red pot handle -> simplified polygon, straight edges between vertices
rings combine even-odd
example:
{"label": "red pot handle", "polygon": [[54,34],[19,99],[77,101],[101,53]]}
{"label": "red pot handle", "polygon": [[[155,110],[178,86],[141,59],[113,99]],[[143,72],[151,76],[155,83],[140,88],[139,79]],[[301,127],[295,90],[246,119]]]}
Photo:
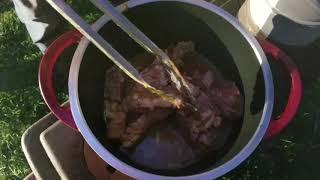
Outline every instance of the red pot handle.
{"label": "red pot handle", "polygon": [[299,105],[301,101],[302,91],[302,84],[300,76],[298,69],[291,58],[281,50],[277,47],[271,43],[265,40],[258,40],[264,51],[266,55],[270,55],[273,59],[273,60],[278,61],[283,65],[288,72],[290,76],[291,80],[290,94],[289,95],[288,102],[284,110],[278,119],[271,119],[269,126],[264,138],[269,139],[281,132],[293,119],[298,109]]}
{"label": "red pot handle", "polygon": [[52,80],[53,70],[56,62],[58,58],[64,50],[75,44],[79,42],[82,36],[77,30],[73,30],[68,32],[67,32],[62,35],[51,44],[46,51],[41,60],[39,67],[39,71],[38,75],[41,94],[49,108],[57,118],[64,122],[65,124],[74,129],[77,129],[76,125],[72,116],[71,110],[69,105],[65,106],[61,106],[58,101],[56,97],[55,91],[53,87]]}

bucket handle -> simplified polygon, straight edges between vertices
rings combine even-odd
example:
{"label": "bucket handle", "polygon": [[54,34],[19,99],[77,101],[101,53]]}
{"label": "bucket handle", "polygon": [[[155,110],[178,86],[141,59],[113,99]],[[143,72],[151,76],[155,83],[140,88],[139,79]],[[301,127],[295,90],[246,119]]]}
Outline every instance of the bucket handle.
{"label": "bucket handle", "polygon": [[39,67],[39,71],[38,75],[40,91],[45,102],[53,114],[65,124],[73,129],[77,130],[77,127],[73,118],[69,105],[64,106],[60,105],[57,99],[55,91],[53,87],[52,78],[54,66],[62,52],[67,49],[74,44],[78,44],[82,36],[81,33],[75,30],[71,30],[63,34],[50,45],[44,54],[41,60]]}
{"label": "bucket handle", "polygon": [[293,119],[298,110],[302,95],[302,84],[300,76],[298,69],[291,58],[285,53],[280,49],[271,43],[265,40],[258,39],[258,41],[266,55],[270,55],[274,60],[280,62],[284,67],[289,74],[291,79],[291,84],[289,96],[287,104],[284,110],[278,119],[271,119],[270,123],[264,138],[269,139],[280,133]]}

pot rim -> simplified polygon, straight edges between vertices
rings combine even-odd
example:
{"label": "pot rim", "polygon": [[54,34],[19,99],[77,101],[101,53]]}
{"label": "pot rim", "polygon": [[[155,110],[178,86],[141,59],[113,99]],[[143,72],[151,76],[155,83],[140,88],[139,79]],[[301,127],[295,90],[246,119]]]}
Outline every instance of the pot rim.
{"label": "pot rim", "polygon": [[[73,57],[72,62],[70,67],[68,87],[71,110],[76,124],[83,137],[94,151],[106,162],[121,172],[137,179],[173,179],[177,180],[192,179],[215,179],[225,174],[236,167],[248,157],[253,152],[264,136],[271,118],[274,99],[274,94],[272,74],[266,57],[261,47],[254,37],[241,26],[237,19],[220,8],[208,2],[203,1],[185,0],[131,0],[117,7],[122,12],[130,8],[149,3],[162,1],[186,3],[206,9],[222,17],[227,21],[243,35],[254,51],[260,64],[263,73],[265,89],[265,101],[261,120],[254,134],[246,146],[237,154],[231,159],[225,163],[213,169],[198,174],[185,176],[166,176],[149,173],[133,167],[126,163],[121,161],[110,152],[98,141],[85,120],[80,104],[78,90],[78,79],[80,66],[85,50],[90,43],[88,39],[84,37],[81,40]],[[92,26],[93,29],[97,31],[111,19],[104,15],[95,22]]]}

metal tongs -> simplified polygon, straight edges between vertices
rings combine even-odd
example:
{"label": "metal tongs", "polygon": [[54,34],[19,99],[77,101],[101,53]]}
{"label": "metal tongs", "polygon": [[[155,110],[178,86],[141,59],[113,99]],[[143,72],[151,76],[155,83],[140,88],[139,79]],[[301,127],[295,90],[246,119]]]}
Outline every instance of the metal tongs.
{"label": "metal tongs", "polygon": [[117,51],[95,31],[67,4],[62,0],[47,0],[50,5],[57,11],[78,30],[98,48],[122,70],[126,74],[138,83],[142,85],[151,92],[160,96],[171,103],[177,108],[184,107],[192,107],[193,110],[197,111],[195,100],[191,93],[191,90],[187,83],[175,65],[170,59],[167,54],[154,43],[121,13],[116,9],[113,6],[108,0],[90,0],[95,6],[108,16],[124,31],[134,40],[141,45],[144,49],[153,54],[162,62],[166,70],[170,75],[171,80],[173,81],[177,89],[185,95],[187,99],[182,100],[167,94],[161,90],[157,89],[146,82],[137,70]]}

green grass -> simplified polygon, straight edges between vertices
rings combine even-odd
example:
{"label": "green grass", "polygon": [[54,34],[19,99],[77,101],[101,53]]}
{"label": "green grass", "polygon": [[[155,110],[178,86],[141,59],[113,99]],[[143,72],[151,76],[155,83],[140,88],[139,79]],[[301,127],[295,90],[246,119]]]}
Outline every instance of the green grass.
{"label": "green grass", "polygon": [[[27,33],[25,28],[19,21],[16,16],[11,3],[9,0],[1,0],[0,3],[0,109],[0,179],[21,179],[30,172],[28,165],[21,150],[20,139],[22,134],[30,125],[48,112],[39,92],[37,80],[37,68],[41,55],[37,48],[33,45]],[[250,158],[222,179],[320,179],[319,164],[320,158],[320,80],[318,77],[318,81],[314,81],[310,87],[304,91],[303,101],[299,112],[293,123],[279,136],[269,141],[264,140]],[[69,0],[83,17],[91,22],[101,14],[96,11],[93,11],[87,0]]]}
{"label": "green grass", "polygon": [[[41,54],[39,50],[33,44],[24,26],[17,17],[13,8],[13,4],[8,0],[1,0],[0,3],[0,179],[21,179],[31,171],[26,161],[21,149],[20,140],[23,133],[30,125],[49,112],[41,97],[37,80],[37,70]],[[89,22],[94,21],[99,15],[98,11],[93,11],[88,1],[75,1],[69,0],[68,2],[74,5],[75,9]],[[80,8],[80,5],[87,8]]]}
{"label": "green grass", "polygon": [[229,178],[234,179],[241,177],[241,179],[319,179],[320,175],[318,163],[320,159],[320,132],[319,128],[320,118],[320,81],[313,83],[315,84],[304,92],[303,99],[298,115],[286,130],[276,137],[271,140],[264,140],[250,158],[246,161],[234,172],[230,173]]}
{"label": "green grass", "polygon": [[0,175],[3,179],[20,179],[30,171],[28,167],[27,163],[21,150],[20,141],[21,136],[25,129],[42,116],[48,111],[41,98],[37,83],[37,66],[40,58],[40,54],[36,47],[34,47],[24,28],[17,18],[9,1],[0,1],[0,8],[1,12],[0,17],[0,99]]}

